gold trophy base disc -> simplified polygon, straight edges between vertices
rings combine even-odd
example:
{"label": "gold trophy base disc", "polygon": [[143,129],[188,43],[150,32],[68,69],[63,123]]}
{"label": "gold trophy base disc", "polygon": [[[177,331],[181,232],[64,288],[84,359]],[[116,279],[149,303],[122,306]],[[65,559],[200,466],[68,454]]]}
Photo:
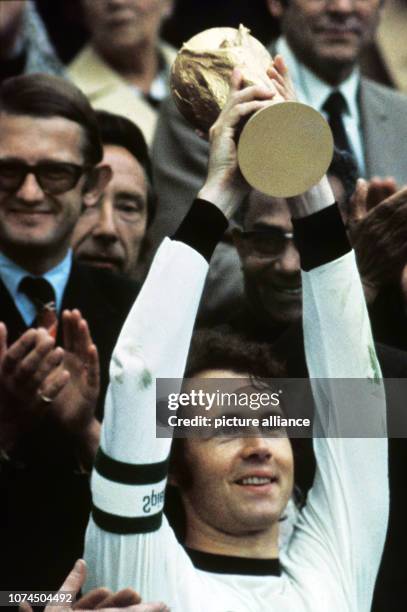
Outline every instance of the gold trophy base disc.
{"label": "gold trophy base disc", "polygon": [[333,157],[333,138],[329,125],[319,112],[307,105],[297,102],[283,102],[270,105],[254,114],[246,123],[239,138],[238,149],[238,160],[242,174],[251,186],[265,194],[276,197],[292,197],[303,193],[316,184],[326,172]]}

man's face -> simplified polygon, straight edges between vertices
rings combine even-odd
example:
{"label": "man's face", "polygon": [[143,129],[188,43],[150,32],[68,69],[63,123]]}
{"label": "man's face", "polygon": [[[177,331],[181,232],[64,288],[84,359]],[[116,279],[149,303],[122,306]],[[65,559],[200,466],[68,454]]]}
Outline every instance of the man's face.
{"label": "man's face", "polygon": [[[293,474],[294,470],[292,449],[288,438],[280,433],[280,437],[264,437],[256,430],[251,437],[213,437],[205,439],[185,439],[185,461],[192,476],[189,486],[180,490],[187,515],[188,527],[203,523],[211,528],[226,534],[245,535],[261,531],[268,532],[276,528],[291,495],[293,487]],[[199,379],[208,378],[217,378],[238,379],[241,387],[242,375],[231,371],[207,370],[199,375]],[[215,416],[212,407],[211,416]],[[255,413],[256,418],[262,416]]]}
{"label": "man's face", "polygon": [[155,40],[158,34],[162,18],[169,13],[173,0],[83,0],[83,4],[87,23],[92,38],[96,45],[102,49],[109,46],[111,50],[118,49],[126,49],[147,41]]}
{"label": "man's face", "polygon": [[357,63],[362,49],[372,40],[380,19],[380,9],[383,3],[379,0],[288,0],[284,3],[280,0],[268,0],[270,11],[276,17],[280,18],[282,31],[296,55],[301,61],[322,77],[332,73],[337,69],[346,66],[351,68]]}
{"label": "man's face", "polygon": [[246,296],[252,308],[274,322],[281,323],[289,323],[298,319],[302,312],[302,293],[299,255],[291,237],[293,230],[288,207],[285,200],[266,196],[254,190],[250,196],[250,205],[245,221],[245,231],[249,232],[246,238],[244,233],[235,235],[235,241],[241,261],[245,282],[245,288]]}
{"label": "man's face", "polygon": [[111,167],[113,175],[98,202],[91,206],[85,206],[74,231],[72,242],[76,258],[91,265],[106,268],[132,276],[135,271],[147,225],[147,185],[143,168],[127,149],[112,145],[105,145],[103,163]]}
{"label": "man's face", "polygon": [[[44,191],[33,174],[27,174],[21,186],[13,192],[0,188],[0,249],[6,253],[13,254],[22,251],[39,251],[53,259],[56,253],[64,254],[69,244],[69,239],[80,213],[85,176],[81,177],[74,188],[58,195],[53,195]],[[82,139],[82,128],[74,122],[61,118],[34,118],[27,116],[19,116],[0,113],[0,162],[5,161],[35,165],[41,162],[64,162],[82,166],[84,162],[81,149]]]}

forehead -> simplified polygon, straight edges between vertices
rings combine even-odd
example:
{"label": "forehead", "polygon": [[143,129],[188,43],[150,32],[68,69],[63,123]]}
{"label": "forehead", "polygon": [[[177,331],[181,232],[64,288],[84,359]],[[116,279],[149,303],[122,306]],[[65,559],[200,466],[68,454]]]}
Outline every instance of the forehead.
{"label": "forehead", "polygon": [[[311,14],[324,12],[329,9],[327,2],[322,2],[318,0],[285,0],[284,2],[280,0],[281,4],[284,9],[294,9],[292,16],[294,17],[295,10],[300,10],[304,13],[309,13]],[[360,4],[364,11],[372,12],[376,12],[376,10],[382,6],[384,0],[364,0],[357,4]]]}
{"label": "forehead", "polygon": [[249,207],[246,215],[244,224],[247,231],[253,229],[258,225],[278,225],[289,231],[292,227],[291,219],[288,206],[285,199],[267,196],[257,191],[253,191],[249,197]]}
{"label": "forehead", "polygon": [[103,162],[111,167],[113,174],[112,178],[107,188],[118,190],[122,189],[133,190],[147,194],[147,183],[144,171],[142,166],[128,150],[123,147],[112,145],[104,145],[104,153]]}
{"label": "forehead", "polygon": [[155,10],[162,9],[164,5],[168,5],[170,0],[126,0],[116,7],[108,0],[82,0],[82,4],[86,11],[93,15],[94,14],[102,15],[107,14],[111,14],[112,12],[116,12],[120,9],[124,10],[128,9],[133,10]]}
{"label": "forehead", "polygon": [[[271,412],[281,414],[281,410],[279,406],[273,406],[266,403],[260,407],[256,408],[255,415],[245,402],[252,398],[255,402],[259,394],[270,395],[274,391],[272,387],[268,385],[266,381],[257,380],[253,380],[249,373],[240,373],[233,370],[216,368],[203,370],[189,379],[184,379],[182,391],[188,393],[202,391],[203,394],[208,394],[215,398],[209,413],[212,417],[233,415],[245,417],[262,416],[263,412],[267,414]],[[197,414],[200,414],[201,408],[198,408]],[[239,404],[239,398],[244,401]],[[222,404],[222,397],[225,399]],[[190,406],[187,410],[192,410]],[[238,403],[235,402],[235,397]],[[221,403],[218,403],[218,398]]]}
{"label": "forehead", "polygon": [[82,129],[77,123],[61,117],[41,118],[22,115],[11,115],[0,112],[0,157],[15,157],[30,163],[35,163],[40,160],[49,159],[74,163],[81,163],[83,159],[81,148],[83,134]]}

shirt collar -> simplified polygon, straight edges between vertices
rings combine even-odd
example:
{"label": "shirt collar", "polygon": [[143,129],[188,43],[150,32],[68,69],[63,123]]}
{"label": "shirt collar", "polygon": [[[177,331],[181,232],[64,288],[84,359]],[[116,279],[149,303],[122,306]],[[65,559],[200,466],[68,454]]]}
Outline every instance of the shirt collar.
{"label": "shirt collar", "polygon": [[[169,73],[170,73],[169,66],[165,60],[163,53],[158,48],[158,71],[151,84],[150,91],[146,94],[146,98],[158,103],[162,102],[168,95],[168,91]],[[133,90],[142,97],[143,93],[136,85],[132,85]]]}
{"label": "shirt collar", "polygon": [[337,87],[333,87],[320,79],[309,69],[297,59],[284,37],[280,37],[277,41],[275,47],[276,51],[283,56],[296,89],[299,100],[310,105],[320,111],[324,103],[329,95],[334,91],[339,90],[344,97],[347,103],[347,113],[356,118],[359,114],[357,101],[360,79],[360,72],[356,67],[350,76]]}
{"label": "shirt collar", "polygon": [[[70,273],[72,265],[72,251],[70,248],[64,259],[59,264],[42,275],[52,286],[55,292],[56,298],[56,305],[58,313],[61,309],[63,296]],[[22,279],[26,276],[33,276],[31,273],[21,267],[2,253],[0,251],[0,277],[15,302],[19,291],[19,285]]]}
{"label": "shirt collar", "polygon": [[209,553],[185,547],[185,549],[191,560],[194,566],[198,569],[206,572],[232,575],[255,576],[281,576],[281,566],[278,558],[262,559],[254,558],[238,557]]}

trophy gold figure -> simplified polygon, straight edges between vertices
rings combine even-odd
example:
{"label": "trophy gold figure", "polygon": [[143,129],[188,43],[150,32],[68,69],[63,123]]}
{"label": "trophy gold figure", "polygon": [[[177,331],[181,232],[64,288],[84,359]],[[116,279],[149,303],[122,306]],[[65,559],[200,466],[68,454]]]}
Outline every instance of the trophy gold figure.
{"label": "trophy gold figure", "polygon": [[[289,197],[299,195],[317,183],[325,173],[331,161],[333,152],[333,138],[328,124],[321,114],[309,106],[293,100],[287,101],[278,92],[267,107],[255,113],[246,121],[239,136],[238,149],[239,166],[244,177],[252,187],[268,195],[279,197]],[[271,85],[267,72],[273,62],[268,50],[241,25],[239,29],[229,28],[212,28],[196,35],[182,46],[173,65],[171,75],[171,91],[178,109],[192,125],[204,132],[215,122],[229,95],[231,73],[236,66],[240,69],[246,86],[256,84]]]}

